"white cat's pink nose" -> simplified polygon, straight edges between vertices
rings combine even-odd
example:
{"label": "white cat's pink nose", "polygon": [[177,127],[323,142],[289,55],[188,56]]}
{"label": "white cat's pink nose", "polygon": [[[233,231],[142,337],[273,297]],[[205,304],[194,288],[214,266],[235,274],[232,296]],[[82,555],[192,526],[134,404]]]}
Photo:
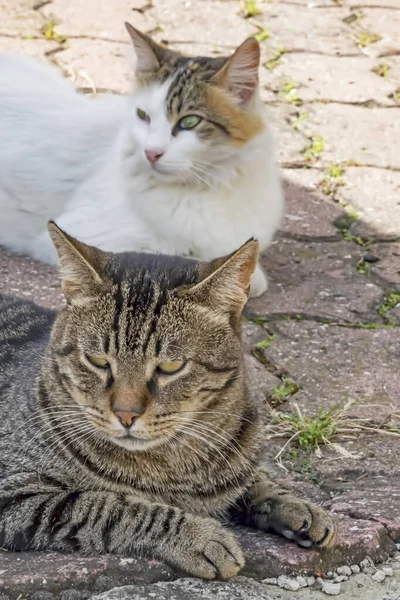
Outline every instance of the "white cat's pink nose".
{"label": "white cat's pink nose", "polygon": [[146,156],[146,157],[151,164],[153,164],[156,162],[163,156],[164,152],[159,149],[155,149],[157,150],[145,150],[144,152]]}

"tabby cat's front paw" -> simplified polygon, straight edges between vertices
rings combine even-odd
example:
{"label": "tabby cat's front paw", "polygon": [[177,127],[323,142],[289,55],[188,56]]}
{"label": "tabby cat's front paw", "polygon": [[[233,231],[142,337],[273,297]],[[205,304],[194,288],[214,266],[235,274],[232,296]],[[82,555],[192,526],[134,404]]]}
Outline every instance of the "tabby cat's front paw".
{"label": "tabby cat's front paw", "polygon": [[326,547],[333,545],[336,534],[336,526],[330,514],[318,506],[296,498],[290,495],[284,495],[276,504],[270,513],[269,526],[287,538],[292,539],[302,546],[307,547],[313,546]]}
{"label": "tabby cat's front paw", "polygon": [[224,528],[216,521],[194,517],[190,520],[185,528],[183,543],[175,542],[171,556],[166,559],[192,575],[205,579],[227,579],[235,576],[245,563],[242,551],[234,535]]}

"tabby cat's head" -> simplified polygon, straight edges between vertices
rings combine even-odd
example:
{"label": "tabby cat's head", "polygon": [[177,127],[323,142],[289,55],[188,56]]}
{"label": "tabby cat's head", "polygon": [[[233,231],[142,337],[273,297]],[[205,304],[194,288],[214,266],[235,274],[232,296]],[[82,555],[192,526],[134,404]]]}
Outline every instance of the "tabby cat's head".
{"label": "tabby cat's head", "polygon": [[67,305],[56,320],[49,349],[52,377],[56,377],[50,401],[67,415],[76,414],[76,408],[92,434],[131,450],[143,450],[180,436],[207,411],[212,410],[217,415],[232,413],[240,414],[244,399],[240,329],[241,313],[247,298],[251,275],[257,262],[258,242],[251,240],[230,256],[205,264],[182,258],[131,253],[110,254],[85,245],[60,230],[54,223],[49,223],[49,231],[59,254],[63,284]]}
{"label": "tabby cat's head", "polygon": [[244,166],[246,160],[251,160],[249,142],[264,130],[258,94],[259,43],[253,38],[248,38],[231,57],[187,57],[158,44],[149,37],[126,24],[136,52],[136,89],[132,101],[133,120],[132,135],[139,150],[144,169],[163,181],[185,183],[189,182],[210,185],[229,180],[236,168]]}

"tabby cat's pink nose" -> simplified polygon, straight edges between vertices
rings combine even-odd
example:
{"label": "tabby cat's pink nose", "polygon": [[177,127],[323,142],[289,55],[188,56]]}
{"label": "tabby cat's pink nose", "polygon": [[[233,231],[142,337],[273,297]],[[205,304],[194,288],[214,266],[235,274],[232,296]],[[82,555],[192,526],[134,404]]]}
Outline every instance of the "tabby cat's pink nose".
{"label": "tabby cat's pink nose", "polygon": [[156,162],[163,156],[164,152],[162,150],[157,149],[157,150],[144,150],[146,157],[151,164],[153,164]]}

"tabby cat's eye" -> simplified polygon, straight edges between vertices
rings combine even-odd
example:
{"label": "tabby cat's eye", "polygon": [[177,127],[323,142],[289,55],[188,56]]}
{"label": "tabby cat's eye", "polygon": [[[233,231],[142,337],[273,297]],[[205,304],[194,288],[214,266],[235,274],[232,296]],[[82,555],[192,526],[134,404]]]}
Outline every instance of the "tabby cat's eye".
{"label": "tabby cat's eye", "polygon": [[109,364],[107,360],[103,357],[94,355],[89,355],[91,356],[87,356],[88,359],[91,364],[99,368],[104,369],[108,369],[110,365]]}
{"label": "tabby cat's eye", "polygon": [[200,116],[196,115],[188,115],[184,117],[178,122],[178,125],[179,129],[186,130],[192,129],[198,125],[201,121],[202,119]]}
{"label": "tabby cat's eye", "polygon": [[148,123],[150,122],[150,118],[147,114],[146,112],[139,108],[137,108],[137,115],[139,118],[140,119]]}
{"label": "tabby cat's eye", "polygon": [[169,362],[163,362],[158,365],[158,371],[163,374],[167,374],[167,375],[176,373],[182,369],[186,363],[183,361],[171,361]]}

